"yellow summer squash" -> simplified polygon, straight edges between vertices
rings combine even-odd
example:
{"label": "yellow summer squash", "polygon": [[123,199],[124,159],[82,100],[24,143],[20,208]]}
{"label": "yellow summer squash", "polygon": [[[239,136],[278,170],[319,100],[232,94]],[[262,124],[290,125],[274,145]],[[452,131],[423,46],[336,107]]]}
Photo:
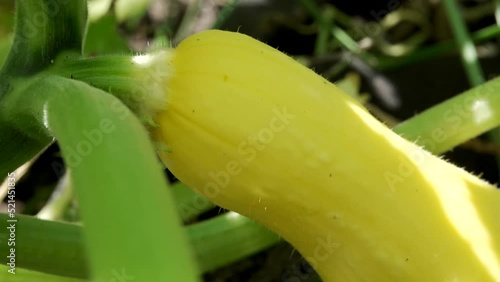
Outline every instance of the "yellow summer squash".
{"label": "yellow summer squash", "polygon": [[165,63],[173,71],[165,82],[167,105],[154,119],[159,126],[152,132],[157,142],[164,143],[168,149],[159,152],[161,159],[179,179],[218,205],[255,219],[287,240],[304,256],[326,282],[371,281],[500,281],[500,190],[397,135],[369,114],[365,108],[334,85],[279,51],[243,34],[220,31],[206,31],[191,36],[182,42]]}

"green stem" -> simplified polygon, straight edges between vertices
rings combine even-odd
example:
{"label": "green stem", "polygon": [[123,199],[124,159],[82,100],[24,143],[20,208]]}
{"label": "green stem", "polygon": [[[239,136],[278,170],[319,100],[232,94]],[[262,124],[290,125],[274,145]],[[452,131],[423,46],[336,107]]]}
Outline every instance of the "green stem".
{"label": "green stem", "polygon": [[498,126],[500,122],[500,95],[497,95],[500,90],[500,78],[496,78],[445,101],[397,125],[393,130],[409,140],[414,141],[428,150],[436,154],[440,154],[468,140],[486,132]]}
{"label": "green stem", "polygon": [[230,0],[220,11],[215,24],[212,27],[212,29],[220,29],[229,16],[233,13],[236,8],[238,4],[239,0]]}
{"label": "green stem", "polygon": [[171,185],[172,190],[175,200],[178,212],[180,216],[185,223],[191,222],[193,220],[202,213],[207,211],[217,206],[203,196],[198,193],[194,192],[194,190],[188,187],[184,183],[178,182]]}
{"label": "green stem", "polygon": [[[465,22],[462,17],[458,8],[458,4],[453,0],[444,0],[444,3],[449,16],[449,20],[455,34],[455,39],[459,47],[463,64],[464,64],[469,81],[471,86],[477,86],[483,84],[485,80],[483,72],[480,65],[474,43],[473,43],[465,24]],[[499,130],[492,127],[492,131],[488,133],[489,138],[496,146],[500,146],[499,139],[500,141],[500,134]],[[476,114],[484,116],[488,109],[481,109],[476,111]],[[500,167],[500,154],[496,154],[497,167]],[[494,109],[493,112],[498,111],[499,107],[492,107],[492,105],[488,105],[490,109]]]}
{"label": "green stem", "polygon": [[[37,156],[16,169],[15,171],[10,172],[8,173],[13,173],[14,178],[18,181],[26,175],[26,174],[38,157],[39,156]],[[3,180],[4,182],[0,184],[0,202],[4,202],[5,198],[8,194],[9,186],[9,180],[7,176],[8,175],[5,175]]]}
{"label": "green stem", "polygon": [[279,242],[281,238],[262,225],[257,223],[252,219],[238,214],[234,212],[229,212],[208,220],[189,226],[188,231],[191,242],[195,250],[203,272],[211,271],[234,262],[263,250]]}
{"label": "green stem", "polygon": [[[330,38],[330,30],[332,29],[332,25],[330,20],[323,20],[322,22],[317,25],[318,30],[315,45],[314,55],[318,56],[319,55],[325,54],[328,50],[328,46]],[[330,17],[332,14],[327,15],[328,13],[329,12],[325,11],[325,17]]]}
{"label": "green stem", "polygon": [[[420,48],[413,52],[408,55],[396,58],[393,57],[383,56],[378,57],[378,62],[376,67],[381,70],[388,70],[398,68],[421,61],[430,59],[444,54],[456,48],[457,44],[455,41],[449,41],[426,47]],[[493,25],[488,27],[481,29],[471,34],[471,38],[474,43],[479,43],[486,40],[496,37],[500,34],[500,27],[496,25]]]}
{"label": "green stem", "polygon": [[337,26],[333,26],[331,32],[334,38],[335,38],[346,48],[350,51],[356,54],[361,54],[362,52],[361,48],[359,47],[357,42],[349,36],[349,34],[339,27]]}
{"label": "green stem", "polygon": [[150,121],[152,112],[161,109],[164,104],[163,98],[166,91],[163,81],[170,75],[171,70],[167,61],[174,51],[168,50],[149,54],[137,56],[125,55],[114,55],[83,59],[68,57],[62,55],[48,71],[48,72],[84,82],[110,93],[118,97],[139,116],[142,121]]}
{"label": "green stem", "polygon": [[112,93],[116,93],[121,96],[126,93],[131,94],[133,88],[142,83],[141,78],[141,73],[145,72],[138,60],[133,59],[141,56],[121,55],[110,55],[104,56],[85,58],[81,59],[67,58],[63,56],[56,60],[55,64],[49,70],[49,72],[63,76],[67,78],[84,81],[93,86]]}
{"label": "green stem", "polygon": [[494,11],[495,16],[496,24],[500,26],[500,0],[494,0],[495,12]]}
{"label": "green stem", "polygon": [[316,22],[321,23],[323,22],[321,10],[320,9],[315,2],[316,1],[310,0],[300,0],[299,2],[303,5],[305,9],[309,12]]}
{"label": "green stem", "polygon": [[2,254],[0,260],[4,266],[10,261],[6,256],[10,253],[10,248],[15,247],[16,267],[39,271],[51,274],[76,278],[83,278],[90,277],[88,267],[87,255],[84,245],[84,234],[81,226],[75,224],[42,220],[34,217],[23,215],[16,215],[16,246],[9,246],[7,240],[10,235],[7,222],[11,218],[6,214],[0,214],[1,221],[0,240],[0,249]]}
{"label": "green stem", "polygon": [[470,37],[460,12],[457,4],[455,0],[444,0],[444,4],[448,13],[450,24],[454,32],[456,41],[462,56],[461,57],[466,70],[467,76],[471,85],[473,86],[477,86],[484,83],[484,76],[480,65],[478,61],[477,54],[474,44]]}
{"label": "green stem", "polygon": [[[64,222],[55,222],[38,219],[30,216],[20,215],[18,219],[17,228],[24,231],[18,233],[16,239],[17,245],[16,254],[18,258],[17,266],[24,268],[63,276],[79,278],[90,278],[87,266],[87,256],[84,245],[84,230],[80,225]],[[191,244],[194,248],[201,272],[211,271],[263,250],[279,242],[279,236],[271,232],[265,227],[246,217],[230,212],[202,222],[187,227],[186,231]],[[0,250],[4,255],[9,251],[5,239],[9,234],[7,228],[1,228],[0,233]],[[6,222],[8,218],[7,214],[0,214],[0,222]],[[7,256],[1,256],[0,260],[3,264],[7,263]],[[169,266],[165,260],[163,267],[167,268]],[[184,281],[182,280],[163,280],[167,281]]]}
{"label": "green stem", "polygon": [[180,25],[172,41],[176,44],[180,43],[183,39],[190,35],[193,30],[193,26],[197,19],[199,14],[201,11],[204,4],[202,0],[193,0],[188,2],[189,3]]}
{"label": "green stem", "polygon": [[36,217],[41,219],[50,220],[58,220],[62,219],[66,210],[70,204],[73,198],[73,190],[69,176],[69,172],[66,172],[60,180],[50,198],[45,206],[37,213]]}

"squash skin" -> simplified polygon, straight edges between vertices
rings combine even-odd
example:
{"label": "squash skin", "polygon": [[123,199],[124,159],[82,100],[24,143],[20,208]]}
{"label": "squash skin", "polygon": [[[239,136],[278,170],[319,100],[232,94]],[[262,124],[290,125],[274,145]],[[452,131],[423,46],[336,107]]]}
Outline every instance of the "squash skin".
{"label": "squash skin", "polygon": [[154,118],[159,127],[153,130],[154,138],[168,147],[169,151],[159,151],[160,157],[177,178],[220,206],[254,218],[290,242],[311,264],[325,281],[500,281],[500,190],[457,167],[431,154],[396,134],[375,119],[356,101],[326,80],[282,53],[256,40],[242,34],[211,30],[192,35],[180,44],[166,63],[172,68],[172,74],[166,82],[167,107]]}

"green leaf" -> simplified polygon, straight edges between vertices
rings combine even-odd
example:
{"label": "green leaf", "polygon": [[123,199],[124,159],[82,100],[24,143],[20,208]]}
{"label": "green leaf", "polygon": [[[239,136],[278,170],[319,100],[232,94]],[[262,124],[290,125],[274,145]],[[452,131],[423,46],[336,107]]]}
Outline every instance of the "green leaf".
{"label": "green leaf", "polygon": [[66,50],[71,50],[81,54],[82,44],[86,28],[87,12],[87,0],[56,1],[40,0],[33,0],[31,1],[16,1],[16,25],[14,39],[8,56],[2,69],[2,73],[6,73],[12,76],[22,76],[34,74],[51,64],[59,53]]}
{"label": "green leaf", "polygon": [[12,43],[12,33],[14,25],[14,15],[13,11],[14,3],[13,1],[4,1],[0,3],[0,67],[4,61],[7,56],[9,50]]}
{"label": "green leaf", "polygon": [[98,55],[116,53],[129,53],[130,49],[123,37],[120,36],[116,30],[117,28],[117,24],[114,15],[110,14],[100,18],[100,19],[95,22],[90,23],[85,41],[84,54],[93,56]]}
{"label": "green leaf", "polygon": [[12,0],[7,0],[9,1],[3,0],[5,1],[0,2],[0,40],[1,40],[7,35],[11,33],[14,25],[14,1]]}
{"label": "green leaf", "polygon": [[[19,105],[16,100],[11,103],[5,99],[0,100],[0,146],[1,150],[0,157],[0,179],[3,179],[8,173],[13,171],[23,164],[28,161],[53,142],[53,138],[46,130],[39,130],[38,126],[34,124],[33,120],[29,114],[12,115],[11,112],[14,111],[22,112],[22,109],[26,109],[27,103]],[[4,75],[0,75],[0,97],[8,94],[14,91],[23,91],[23,84],[29,85],[30,80],[23,81],[15,83],[13,79]]]}
{"label": "green leaf", "polygon": [[20,131],[4,120],[2,120],[1,107],[0,108],[0,143],[1,153],[0,162],[0,180],[3,180],[7,175],[7,173],[12,172],[19,167],[31,159],[41,151],[51,144],[52,138],[42,133],[39,139],[33,138]]}
{"label": "green leaf", "polygon": [[9,114],[15,118],[31,114],[34,124],[51,132],[56,138],[61,148],[66,165],[71,171],[71,177],[77,197],[83,222],[92,278],[96,281],[108,281],[113,278],[113,273],[124,271],[139,281],[155,281],[159,276],[166,281],[197,281],[197,276],[190,251],[176,211],[175,205],[167,188],[167,184],[146,131],[134,115],[114,96],[79,81],[53,76],[34,79],[30,84],[23,82],[25,86],[7,96],[7,104],[19,106],[9,108]]}
{"label": "green leaf", "polygon": [[12,40],[12,35],[8,35],[6,36],[0,40],[0,67],[3,64],[7,56],[11,45],[13,41]]}

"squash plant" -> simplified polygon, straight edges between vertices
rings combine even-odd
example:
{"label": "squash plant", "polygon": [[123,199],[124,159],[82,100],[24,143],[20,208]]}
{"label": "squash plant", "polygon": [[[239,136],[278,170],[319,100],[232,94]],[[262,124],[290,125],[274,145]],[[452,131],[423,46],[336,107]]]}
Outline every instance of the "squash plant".
{"label": "squash plant", "polygon": [[[500,192],[492,185],[436,156],[413,142],[417,141],[437,154],[498,125],[498,117],[494,109],[478,118],[475,110],[499,108],[496,91],[499,80],[493,80],[443,103],[391,130],[371,116],[360,103],[326,80],[273,48],[242,34],[222,31],[206,31],[190,36],[175,48],[163,48],[145,54],[86,57],[81,54],[87,25],[86,0],[60,1],[39,0],[17,2],[15,36],[8,56],[0,73],[0,146],[2,150],[0,173],[15,182],[13,171],[55,141],[59,144],[79,205],[83,226],[43,221],[15,214],[15,209],[1,217],[6,226],[0,238],[2,253],[9,254],[0,259],[7,266],[1,277],[13,281],[73,281],[86,278],[95,281],[197,281],[199,276],[192,249],[199,257],[202,246],[211,235],[200,233],[197,227],[183,229],[171,194],[156,155],[183,182],[217,204],[256,220],[291,243],[318,272],[324,281],[499,281],[500,274]],[[470,113],[469,118],[449,111],[459,104]],[[446,129],[450,116],[461,119],[459,128]],[[229,212],[224,220],[244,222],[244,217]],[[14,183],[7,198],[14,202],[16,188]]]}

